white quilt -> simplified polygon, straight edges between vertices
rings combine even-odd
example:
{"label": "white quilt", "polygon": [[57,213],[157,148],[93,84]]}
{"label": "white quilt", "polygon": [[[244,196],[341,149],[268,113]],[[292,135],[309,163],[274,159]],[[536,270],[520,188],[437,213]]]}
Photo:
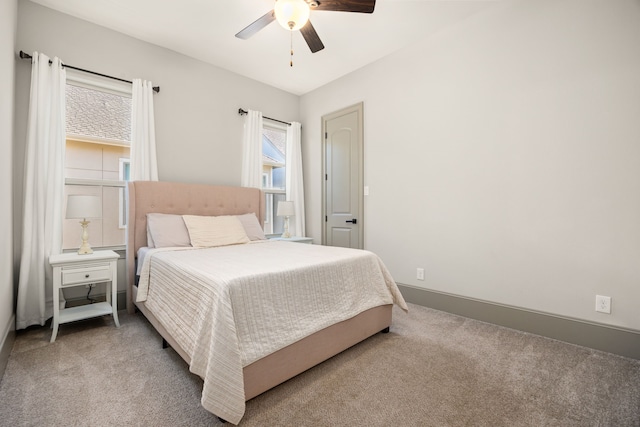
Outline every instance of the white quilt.
{"label": "white quilt", "polygon": [[242,368],[257,360],[328,326],[347,319],[376,306],[394,303],[407,310],[406,304],[391,276],[379,257],[368,251],[277,241],[263,242],[203,249],[179,250],[153,249],[145,257],[139,284],[138,297],[166,328],[191,358],[190,370],[204,379],[202,404],[207,410],[236,425],[245,413],[245,403]]}

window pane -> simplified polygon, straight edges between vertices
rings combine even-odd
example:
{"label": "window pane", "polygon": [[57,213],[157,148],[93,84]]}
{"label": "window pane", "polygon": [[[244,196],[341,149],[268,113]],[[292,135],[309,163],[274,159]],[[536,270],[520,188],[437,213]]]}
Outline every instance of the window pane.
{"label": "window pane", "polygon": [[102,201],[102,217],[98,219],[90,219],[90,223],[88,227],[89,235],[89,243],[94,248],[105,246],[121,246],[125,245],[126,241],[125,227],[121,226],[120,221],[122,217],[120,212],[124,212],[123,199],[124,189],[117,187],[78,185],[65,185],[65,203],[64,207],[65,211],[65,217],[63,221],[63,249],[74,249],[79,247],[81,243],[81,228],[78,219],[66,219],[66,200],[68,195],[94,195],[99,197]]}
{"label": "window pane", "polygon": [[263,188],[268,188],[285,189],[286,159],[286,131],[283,129],[264,127],[263,132]]}
{"label": "window pane", "polygon": [[[65,185],[65,196],[63,228],[63,249],[74,249],[79,248],[82,242],[81,235],[82,231],[79,219],[66,219],[66,201],[68,195],[92,195],[100,197],[103,201],[102,209],[104,213],[104,203],[102,187],[98,186]],[[93,247],[98,247],[103,246],[102,231],[102,219],[91,219],[88,226],[89,244]]]}
{"label": "window pane", "polygon": [[103,204],[102,209],[103,214],[102,223],[102,238],[103,246],[113,246],[124,245],[126,240],[125,229],[120,226],[121,212],[121,206],[122,200],[120,196],[121,188],[113,187],[102,187]]}
{"label": "window pane", "polygon": [[66,84],[66,131],[68,135],[84,136],[104,140],[130,142],[131,138],[131,97],[124,96],[84,87]]}
{"label": "window pane", "polygon": [[277,210],[278,202],[286,199],[286,194],[279,194],[265,193],[266,203],[265,222],[265,226],[264,228],[265,234],[272,234],[281,235],[284,231],[284,218],[276,216]]}

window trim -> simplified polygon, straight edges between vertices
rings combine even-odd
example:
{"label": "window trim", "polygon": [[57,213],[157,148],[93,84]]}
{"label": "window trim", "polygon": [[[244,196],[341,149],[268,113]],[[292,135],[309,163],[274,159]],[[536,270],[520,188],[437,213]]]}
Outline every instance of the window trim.
{"label": "window trim", "polygon": [[129,171],[130,173],[131,162],[130,158],[119,158],[119,174],[120,182],[124,183],[124,186],[118,190],[119,192],[119,201],[122,203],[118,210],[118,223],[119,229],[126,229],[127,215],[126,217],[127,205],[126,194],[125,189],[127,181],[125,178],[125,173],[126,165],[129,165]]}
{"label": "window trim", "polygon": [[129,141],[125,141],[121,140],[105,138],[93,137],[85,135],[81,135],[68,133],[66,135],[66,141],[70,141],[86,143],[91,143],[95,144],[121,147],[130,148],[131,145]]}
{"label": "window trim", "polygon": [[117,187],[126,188],[126,181],[112,180],[102,180],[79,178],[65,178],[65,185],[91,186],[110,187]]}
{"label": "window trim", "polygon": [[121,96],[132,97],[132,85],[128,83],[109,79],[108,80],[101,77],[88,74],[72,69],[67,69],[66,78],[66,83],[76,86],[84,87],[90,89],[97,90]]}

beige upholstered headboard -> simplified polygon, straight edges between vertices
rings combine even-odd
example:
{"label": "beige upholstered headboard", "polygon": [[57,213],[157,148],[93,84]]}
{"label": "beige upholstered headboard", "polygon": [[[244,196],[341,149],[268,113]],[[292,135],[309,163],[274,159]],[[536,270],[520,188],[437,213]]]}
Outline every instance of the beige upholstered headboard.
{"label": "beige upholstered headboard", "polygon": [[147,245],[147,213],[187,214],[196,215],[237,215],[254,212],[262,225],[264,216],[265,208],[264,196],[261,190],[254,188],[150,181],[136,181],[128,183],[127,262],[127,309],[133,313],[132,292],[131,288],[134,284],[135,278],[135,260],[138,249]]}

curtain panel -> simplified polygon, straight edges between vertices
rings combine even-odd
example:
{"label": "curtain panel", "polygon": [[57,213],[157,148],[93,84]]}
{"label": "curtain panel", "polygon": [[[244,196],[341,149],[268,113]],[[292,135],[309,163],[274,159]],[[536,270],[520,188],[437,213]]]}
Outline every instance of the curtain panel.
{"label": "curtain panel", "polygon": [[65,100],[66,72],[60,59],[55,57],[49,65],[50,58],[35,51],[32,56],[32,68],[24,174],[22,243],[16,313],[16,329],[22,329],[32,325],[42,325],[53,315],[52,270],[48,262],[49,256],[61,252],[62,242],[62,224],[64,189],[64,161],[66,132],[65,127]]}
{"label": "curtain panel", "polygon": [[241,175],[241,186],[245,187],[262,188],[262,158],[263,154],[262,147],[263,118],[262,113],[258,111],[248,110],[245,118],[243,138],[243,151]]}
{"label": "curtain panel", "polygon": [[294,202],[295,215],[293,219],[293,227],[290,223],[290,233],[294,236],[306,236],[305,217],[305,211],[304,188],[301,143],[301,124],[297,122],[293,122],[287,127],[286,148],[286,199]]}
{"label": "curtain panel", "polygon": [[156,148],[154,112],[153,101],[153,87],[152,82],[139,79],[133,79],[132,84],[131,138],[130,163],[131,161],[131,180],[158,181],[158,174]]}

